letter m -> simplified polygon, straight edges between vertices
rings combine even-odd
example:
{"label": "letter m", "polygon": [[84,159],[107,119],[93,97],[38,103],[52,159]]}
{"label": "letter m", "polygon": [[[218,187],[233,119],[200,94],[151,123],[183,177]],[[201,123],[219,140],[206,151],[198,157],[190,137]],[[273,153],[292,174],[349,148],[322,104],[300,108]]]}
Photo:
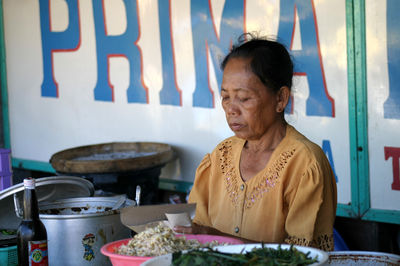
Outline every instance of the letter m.
{"label": "letter m", "polygon": [[195,71],[195,90],[193,96],[193,106],[197,107],[214,108],[214,96],[210,86],[209,78],[210,68],[208,58],[208,53],[210,54],[211,60],[214,67],[216,79],[220,88],[222,81],[222,72],[219,67],[222,59],[232,45],[232,38],[237,38],[244,32],[244,1],[232,0],[226,0],[223,9],[220,28],[220,34],[218,36],[211,6],[211,1],[203,0],[191,0],[191,17],[193,40]]}

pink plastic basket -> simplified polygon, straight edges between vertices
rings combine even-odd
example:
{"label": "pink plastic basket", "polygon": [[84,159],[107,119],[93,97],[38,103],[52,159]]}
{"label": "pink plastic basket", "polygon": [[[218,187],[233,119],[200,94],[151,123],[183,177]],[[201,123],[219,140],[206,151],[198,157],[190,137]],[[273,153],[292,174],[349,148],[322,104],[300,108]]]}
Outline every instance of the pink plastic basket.
{"label": "pink plastic basket", "polygon": [[[153,257],[147,257],[131,256],[116,254],[115,251],[117,248],[123,244],[127,244],[130,239],[124,239],[109,243],[105,245],[101,248],[101,253],[109,257],[111,262],[113,266],[130,266],[139,265],[145,261],[150,259]],[[209,235],[200,235],[202,234],[196,235],[187,234],[178,236],[183,236],[187,239],[197,239],[200,243],[204,244],[209,242],[216,241],[222,245],[225,244],[243,244],[242,241],[235,238],[221,236]]]}

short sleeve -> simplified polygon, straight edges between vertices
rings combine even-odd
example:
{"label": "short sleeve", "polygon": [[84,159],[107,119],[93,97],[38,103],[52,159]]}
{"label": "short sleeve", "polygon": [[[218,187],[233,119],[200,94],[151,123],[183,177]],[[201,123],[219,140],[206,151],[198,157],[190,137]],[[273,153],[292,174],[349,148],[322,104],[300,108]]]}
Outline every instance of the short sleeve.
{"label": "short sleeve", "polygon": [[211,170],[210,171],[211,164],[210,155],[206,154],[201,162],[197,168],[194,183],[192,189],[189,195],[189,203],[196,203],[196,212],[195,217],[193,221],[198,224],[206,226],[211,226],[211,222],[209,216],[209,212],[208,208],[209,200],[208,193],[209,195],[209,185],[211,177],[210,178]]}
{"label": "short sleeve", "polygon": [[314,163],[305,171],[298,184],[296,192],[289,202],[287,218],[285,224],[285,229],[288,235],[285,241],[286,243],[319,248],[328,251],[333,250],[333,225],[335,217],[336,205],[336,187],[334,182],[333,174],[331,169],[322,167],[318,163]]}

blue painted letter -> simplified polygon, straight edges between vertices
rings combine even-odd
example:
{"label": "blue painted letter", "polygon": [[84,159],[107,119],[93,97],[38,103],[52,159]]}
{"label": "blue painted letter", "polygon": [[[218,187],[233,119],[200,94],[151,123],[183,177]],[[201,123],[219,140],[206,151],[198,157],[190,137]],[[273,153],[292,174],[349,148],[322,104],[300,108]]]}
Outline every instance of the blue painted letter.
{"label": "blue painted letter", "polygon": [[40,13],[40,22],[42,41],[43,67],[43,82],[41,86],[41,95],[44,97],[59,97],[58,89],[58,85],[54,78],[53,52],[63,52],[77,50],[80,45],[80,36],[79,13],[77,4],[77,0],[65,0],[68,7],[68,19],[69,23],[67,29],[62,32],[55,32],[51,30],[50,5],[50,0],[39,1]]}
{"label": "blue painted letter", "polygon": [[[302,50],[292,50],[292,54],[294,58],[296,75],[306,75],[308,80],[309,88],[310,93],[306,103],[306,115],[311,116],[324,116],[335,117],[335,109],[334,100],[328,93],[325,80],[323,64],[320,52],[317,23],[313,0],[280,0],[280,15],[278,37],[287,47],[291,47],[292,43],[292,38],[294,34],[295,16],[296,10],[299,18],[301,37],[301,42]],[[288,106],[287,110],[291,110],[291,106]]]}
{"label": "blue painted letter", "polygon": [[387,0],[387,57],[388,63],[389,85],[389,95],[388,99],[384,102],[384,118],[395,119],[400,119],[400,79],[399,75],[400,71],[400,27],[399,29],[400,18],[398,14],[400,11],[400,2],[397,0]]}
{"label": "blue painted letter", "polygon": [[109,74],[108,70],[110,57],[126,57],[130,64],[130,83],[127,90],[127,100],[130,104],[132,102],[141,103],[147,103],[147,90],[141,81],[141,56],[140,51],[135,42],[139,37],[139,28],[137,4],[136,0],[123,0],[125,5],[127,25],[125,33],[117,36],[111,36],[107,34],[107,28],[105,24],[105,18],[103,1],[93,0],[93,6],[96,38],[97,60],[97,83],[94,90],[94,96],[95,100],[106,101],[114,101],[113,87],[109,83]]}
{"label": "blue painted letter", "polygon": [[335,178],[336,182],[338,182],[338,178],[336,174],[335,167],[333,159],[333,157],[330,142],[329,140],[323,140],[322,145],[322,149],[326,155],[333,171]]}
{"label": "blue painted letter", "polygon": [[161,52],[162,66],[163,86],[160,92],[160,103],[168,105],[182,105],[181,100],[181,92],[177,86],[176,77],[174,58],[173,45],[173,41],[171,27],[171,10],[170,1],[164,0],[158,2],[158,10],[160,25],[160,38],[162,53]]}
{"label": "blue painted letter", "polygon": [[193,97],[193,106],[209,108],[214,108],[214,95],[209,85],[209,81],[208,50],[210,53],[215,71],[218,87],[220,87],[222,82],[222,72],[219,66],[224,56],[228,51],[232,43],[232,38],[237,38],[244,32],[244,5],[243,1],[231,0],[226,0],[224,6],[221,21],[220,32],[220,36],[218,37],[216,30],[211,7],[211,2],[206,0],[191,0],[191,16],[194,54],[196,82]]}

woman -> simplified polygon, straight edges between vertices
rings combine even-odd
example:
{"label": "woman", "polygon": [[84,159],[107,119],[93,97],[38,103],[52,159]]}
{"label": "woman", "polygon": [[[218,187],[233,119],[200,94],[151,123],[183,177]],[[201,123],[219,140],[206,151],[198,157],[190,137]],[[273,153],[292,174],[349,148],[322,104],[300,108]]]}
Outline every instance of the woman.
{"label": "woman", "polygon": [[336,183],[329,163],[321,148],[302,135],[294,128],[286,123],[284,116],[284,110],[289,100],[293,74],[293,64],[287,51],[279,42],[253,38],[233,47],[222,63],[223,79],[221,88],[222,104],[229,126],[236,135],[221,142],[212,152],[204,157],[197,170],[193,188],[189,196],[189,202],[197,203],[195,216],[192,227],[178,227],[174,229],[178,232],[191,233],[226,234],[252,241],[275,243],[284,243],[315,247],[325,250],[333,250],[333,227],[336,209]]}

